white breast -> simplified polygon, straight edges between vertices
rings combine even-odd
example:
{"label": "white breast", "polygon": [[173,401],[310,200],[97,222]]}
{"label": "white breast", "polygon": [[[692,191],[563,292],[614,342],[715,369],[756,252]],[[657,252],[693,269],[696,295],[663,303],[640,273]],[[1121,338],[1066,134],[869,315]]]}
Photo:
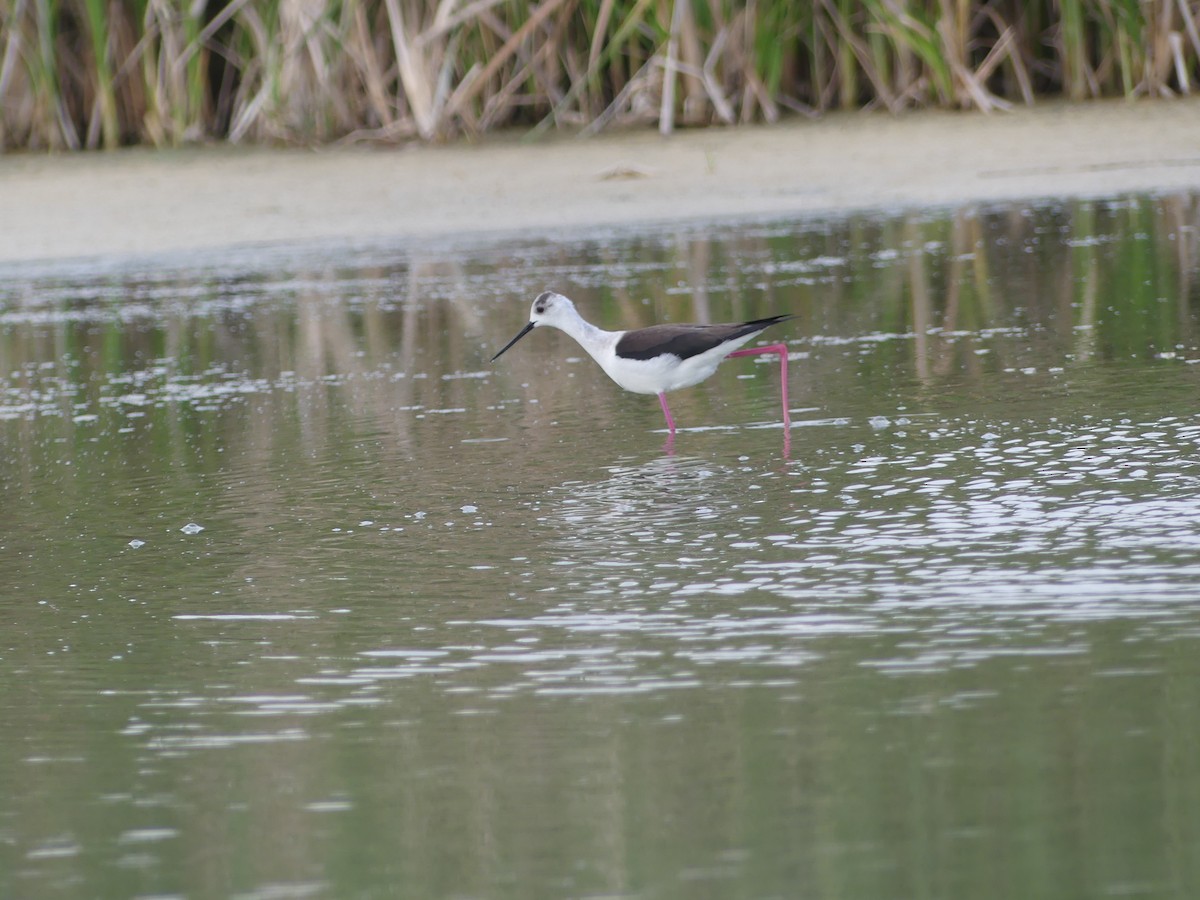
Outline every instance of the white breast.
{"label": "white breast", "polygon": [[724,352],[719,348],[682,361],[671,355],[645,360],[632,360],[618,357],[613,346],[594,357],[611,379],[623,388],[634,393],[656,394],[688,387],[699,383],[712,375],[724,356]]}

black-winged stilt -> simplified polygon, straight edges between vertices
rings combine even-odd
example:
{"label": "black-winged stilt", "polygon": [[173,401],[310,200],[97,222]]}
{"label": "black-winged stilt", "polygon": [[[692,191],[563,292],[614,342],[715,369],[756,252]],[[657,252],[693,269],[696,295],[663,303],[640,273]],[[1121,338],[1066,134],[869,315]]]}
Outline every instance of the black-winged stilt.
{"label": "black-winged stilt", "polygon": [[771,325],[793,317],[786,314],[739,323],[721,324],[661,324],[628,331],[605,331],[584,320],[569,298],[546,290],[533,301],[529,323],[492,358],[493,362],[537,326],[550,326],[560,329],[578,342],[619,386],[632,392],[658,395],[670,434],[674,436],[675,424],[665,397],[666,392],[692,386],[710,377],[724,358],[774,353],[780,358],[783,423],[786,434],[790,427],[787,386],[787,347],[783,343],[746,349],[737,349]]}

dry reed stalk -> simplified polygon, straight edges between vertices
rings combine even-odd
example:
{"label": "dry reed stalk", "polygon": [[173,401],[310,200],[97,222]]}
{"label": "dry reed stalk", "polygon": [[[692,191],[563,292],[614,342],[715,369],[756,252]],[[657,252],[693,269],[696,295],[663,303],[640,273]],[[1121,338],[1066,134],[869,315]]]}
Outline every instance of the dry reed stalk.
{"label": "dry reed stalk", "polygon": [[1177,0],[1177,7],[1179,11],[1181,20],[1187,33],[1192,50],[1196,57],[1200,59],[1200,30],[1198,30],[1195,15],[1187,0]]}
{"label": "dry reed stalk", "polygon": [[510,126],[585,127],[589,133],[611,124],[655,123],[664,134],[685,123],[773,121],[783,108],[813,115],[835,108],[883,107],[895,113],[914,106],[954,106],[996,111],[1050,92],[1078,99],[1109,95],[1160,96],[1189,93],[1200,71],[1200,0],[862,0],[441,0],[21,0],[0,0],[0,149],[110,147],[131,141],[167,145],[199,140],[318,142],[340,139],[437,140]]}
{"label": "dry reed stalk", "polygon": [[[15,7],[6,19],[7,31],[3,41],[3,57],[0,61],[0,101],[13,94],[14,75],[18,71],[17,62],[23,46],[20,24],[24,19],[27,0],[16,0]],[[20,127],[25,117],[18,115],[15,122],[9,122],[7,116],[0,114],[0,151],[9,144],[9,136],[15,130],[25,130]],[[27,92],[21,92],[25,95],[22,99],[27,99]]]}
{"label": "dry reed stalk", "polygon": [[670,29],[663,68],[663,81],[659,114],[659,133],[665,136],[670,134],[674,128],[675,100],[680,34],[682,30],[683,12],[687,4],[687,0],[673,0]]}
{"label": "dry reed stalk", "polygon": [[352,58],[359,68],[362,85],[366,93],[367,122],[383,129],[389,129],[395,120],[392,107],[388,99],[387,82],[384,69],[370,33],[365,5],[360,2],[354,4],[352,15],[353,36],[349,44],[353,49]]}
{"label": "dry reed stalk", "polygon": [[731,125],[735,123],[735,115],[732,107],[722,86],[716,76],[716,65],[721,56],[728,34],[727,28],[722,27],[717,33],[712,45],[701,70],[701,81],[719,119],[726,124]]}
{"label": "dry reed stalk", "polygon": [[400,0],[385,0],[399,75],[419,135],[426,140],[431,140],[436,135],[436,126],[433,93],[428,75],[428,63],[424,56],[424,47],[417,45],[405,24]]}

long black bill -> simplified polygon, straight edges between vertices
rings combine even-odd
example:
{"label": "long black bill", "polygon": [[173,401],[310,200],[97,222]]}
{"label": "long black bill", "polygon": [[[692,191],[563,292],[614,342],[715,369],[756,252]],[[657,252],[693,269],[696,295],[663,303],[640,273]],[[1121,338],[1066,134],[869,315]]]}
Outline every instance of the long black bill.
{"label": "long black bill", "polygon": [[496,360],[536,326],[534,322],[529,322],[525,327],[496,354],[492,358],[492,363]]}

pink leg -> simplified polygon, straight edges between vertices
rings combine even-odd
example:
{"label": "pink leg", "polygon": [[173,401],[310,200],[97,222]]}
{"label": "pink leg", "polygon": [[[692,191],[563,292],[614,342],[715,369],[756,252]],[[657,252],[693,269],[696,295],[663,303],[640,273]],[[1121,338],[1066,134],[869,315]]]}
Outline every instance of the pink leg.
{"label": "pink leg", "polygon": [[676,429],[673,419],[666,400],[665,393],[659,392],[658,397],[665,417],[669,432],[673,436]]}
{"label": "pink leg", "polygon": [[788,350],[785,344],[775,344],[766,346],[737,350],[728,354],[727,358],[756,355],[767,353],[776,353],[780,358],[781,377],[782,414],[785,431],[790,433],[790,424],[788,389]]}

